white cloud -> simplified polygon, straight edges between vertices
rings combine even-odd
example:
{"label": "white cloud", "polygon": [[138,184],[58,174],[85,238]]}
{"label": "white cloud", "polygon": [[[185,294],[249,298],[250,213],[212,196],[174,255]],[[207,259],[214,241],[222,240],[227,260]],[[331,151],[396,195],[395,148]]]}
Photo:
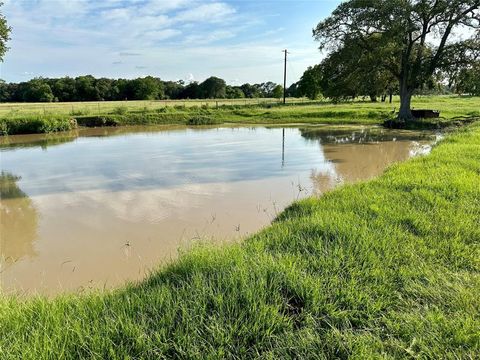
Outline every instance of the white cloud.
{"label": "white cloud", "polygon": [[188,0],[149,0],[140,10],[142,13],[153,14],[163,13],[187,7],[192,3]]}
{"label": "white cloud", "polygon": [[239,82],[259,82],[268,80],[282,82],[282,48],[289,47],[297,75],[289,71],[290,80],[296,80],[306,66],[316,63],[319,57],[315,44],[286,43],[282,37],[283,30],[275,26],[272,30],[263,28],[264,17],[253,13],[242,13],[239,8],[219,0],[206,1],[192,0],[105,0],[100,2],[96,0],[16,0],[7,2],[2,10],[13,29],[11,47],[2,66],[2,75],[8,81],[23,81],[29,78],[26,72],[41,76],[53,77],[66,75],[75,76],[85,74],[114,77],[138,77],[138,65],[146,67],[151,75],[159,76],[165,79],[180,79],[191,73],[190,79],[201,81],[212,74]]}
{"label": "white cloud", "polygon": [[117,9],[104,10],[102,13],[104,20],[111,21],[125,21],[130,19],[132,15],[131,10],[127,8],[115,8]]}
{"label": "white cloud", "polygon": [[195,6],[187,10],[180,12],[176,17],[176,21],[191,22],[206,21],[211,22],[215,22],[228,20],[225,17],[229,16],[235,13],[235,9],[229,5],[224,3],[217,2],[217,3],[204,4],[199,6]]}
{"label": "white cloud", "polygon": [[73,0],[69,1],[61,0],[41,0],[37,2],[38,6],[38,10],[35,11],[42,14],[48,18],[63,18],[71,16],[82,16],[86,14],[88,10],[88,3],[84,1]]}
{"label": "white cloud", "polygon": [[193,74],[191,73],[190,73],[186,75],[183,80],[187,83],[190,83],[195,81],[195,78]]}
{"label": "white cloud", "polygon": [[165,30],[160,30],[150,31],[143,34],[144,37],[148,39],[157,41],[162,40],[168,39],[181,34],[182,33],[180,30],[172,29],[163,29]]}
{"label": "white cloud", "polygon": [[235,33],[231,31],[227,30],[219,30],[208,33],[199,35],[196,34],[192,34],[185,37],[185,42],[198,45],[201,44],[208,44],[217,41],[231,38],[235,37]]}
{"label": "white cloud", "polygon": [[119,55],[122,56],[138,56],[142,55],[140,53],[128,52],[120,52]]}

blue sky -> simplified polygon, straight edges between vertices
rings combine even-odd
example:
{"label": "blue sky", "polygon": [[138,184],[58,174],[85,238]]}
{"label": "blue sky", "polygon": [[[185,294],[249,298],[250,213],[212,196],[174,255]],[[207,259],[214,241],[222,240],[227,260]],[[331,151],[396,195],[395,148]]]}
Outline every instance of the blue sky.
{"label": "blue sky", "polygon": [[311,36],[311,30],[319,21],[330,14],[340,1],[286,1],[168,0],[5,0],[2,11],[13,30],[8,52],[1,67],[0,77],[5,80],[17,82],[40,76],[46,77],[75,76],[88,74],[116,78],[120,77],[129,78],[151,75],[167,80],[202,80],[211,75],[222,77],[230,84],[240,84],[246,82],[282,81],[283,61],[282,49],[289,48],[288,82],[297,81],[307,66],[318,63],[322,56]]}

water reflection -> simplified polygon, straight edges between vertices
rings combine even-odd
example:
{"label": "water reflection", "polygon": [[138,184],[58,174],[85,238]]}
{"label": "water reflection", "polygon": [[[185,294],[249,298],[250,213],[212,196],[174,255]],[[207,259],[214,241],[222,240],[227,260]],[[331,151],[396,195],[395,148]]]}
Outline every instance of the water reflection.
{"label": "water reflection", "polygon": [[[87,128],[81,128],[69,131],[55,133],[39,134],[31,134],[7,136],[0,136],[0,149],[7,150],[14,150],[20,148],[39,148],[46,150],[50,147],[75,141],[78,137],[86,137],[97,138],[119,136],[127,134],[143,133],[144,134],[153,134],[162,131],[169,131],[182,129],[186,129],[186,126],[176,125],[160,125],[156,126],[134,126]],[[207,126],[203,127],[197,127],[202,129],[207,128]]]}
{"label": "water reflection", "polygon": [[0,136],[0,149],[6,150],[11,149],[26,148],[39,147],[45,151],[48,147],[59,145],[70,142],[74,141],[78,136],[78,131],[70,131],[54,134],[30,134],[26,135],[4,136]]}
{"label": "water reflection", "polygon": [[310,177],[314,186],[314,194],[320,194],[344,182],[353,182],[372,178],[381,174],[388,165],[401,161],[409,157],[429,151],[431,147],[430,143],[436,138],[431,132],[416,132],[401,130],[389,130],[377,127],[370,128],[359,128],[353,129],[337,128],[327,130],[322,128],[308,128],[300,129],[301,136],[310,141],[317,142],[326,159],[335,166],[331,169],[312,169]]}
{"label": "water reflection", "polygon": [[0,259],[7,265],[17,261],[26,256],[31,257],[35,255],[33,243],[37,236],[38,216],[37,212],[30,198],[18,187],[17,183],[20,178],[9,173],[1,172],[0,175]]}
{"label": "water reflection", "polygon": [[411,141],[432,140],[434,137],[432,133],[425,131],[426,132],[403,130],[393,130],[380,127],[358,128],[328,128],[330,129],[322,128],[309,127],[300,129],[302,137],[309,140],[319,141],[323,144],[347,144],[351,143],[364,144],[371,144],[380,142],[397,141]]}
{"label": "water reflection", "polygon": [[411,157],[418,147],[426,143],[424,134],[385,131],[375,128],[283,128],[245,127],[195,128],[175,127],[158,129],[152,128],[92,129],[82,130],[70,137],[65,135],[49,136],[46,147],[40,147],[46,137],[10,137],[8,141],[17,145],[0,148],[2,175],[2,233],[1,254],[9,266],[2,268],[2,284],[4,291],[37,291],[47,294],[89,286],[114,286],[130,280],[143,278],[146,271],[176,256],[179,247],[184,247],[199,239],[218,241],[237,239],[252,233],[269,224],[282,209],[296,199],[313,194],[320,194],[342,183],[366,179],[379,174],[390,164]]}
{"label": "water reflection", "polygon": [[134,189],[150,189],[172,187],[191,184],[253,180],[269,177],[292,175],[305,167],[322,160],[322,155],[316,151],[305,151],[305,143],[298,135],[298,129],[286,129],[287,135],[288,157],[296,161],[290,161],[287,167],[279,167],[278,154],[281,138],[274,135],[282,129],[248,128],[228,128],[194,129],[180,128],[175,130],[155,132],[134,132],[115,136],[97,137],[80,137],[74,142],[50,148],[47,156],[43,156],[34,148],[25,148],[20,151],[4,151],[2,167],[22,175],[22,188],[31,196],[67,192],[93,190],[122,191]]}

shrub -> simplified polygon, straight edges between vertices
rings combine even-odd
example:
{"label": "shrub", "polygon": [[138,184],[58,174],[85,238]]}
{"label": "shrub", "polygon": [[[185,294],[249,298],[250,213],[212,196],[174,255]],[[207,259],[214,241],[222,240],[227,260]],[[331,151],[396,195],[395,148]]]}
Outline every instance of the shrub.
{"label": "shrub", "polygon": [[197,115],[189,118],[187,122],[187,125],[212,125],[217,124],[220,122],[219,121],[213,118],[208,116]]}
{"label": "shrub", "polygon": [[46,133],[71,130],[77,127],[77,123],[75,119],[67,117],[53,117],[49,116],[48,118],[43,116],[29,116],[27,117],[18,117],[4,118],[0,119],[0,135],[8,135],[34,133]]}
{"label": "shrub", "polygon": [[124,115],[128,112],[128,108],[125,106],[119,106],[115,108],[114,107],[113,114],[120,115]]}
{"label": "shrub", "polygon": [[70,115],[75,116],[81,116],[90,114],[88,109],[78,109],[74,110],[72,106],[72,112],[71,110]]}

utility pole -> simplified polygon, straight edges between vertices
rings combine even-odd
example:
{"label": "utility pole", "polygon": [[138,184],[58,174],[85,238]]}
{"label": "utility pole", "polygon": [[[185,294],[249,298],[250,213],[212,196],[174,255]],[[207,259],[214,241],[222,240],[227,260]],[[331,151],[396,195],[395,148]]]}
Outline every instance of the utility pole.
{"label": "utility pole", "polygon": [[286,82],[287,64],[287,56],[288,52],[287,49],[281,51],[284,52],[284,79],[283,96],[283,104],[287,103],[286,102]]}

